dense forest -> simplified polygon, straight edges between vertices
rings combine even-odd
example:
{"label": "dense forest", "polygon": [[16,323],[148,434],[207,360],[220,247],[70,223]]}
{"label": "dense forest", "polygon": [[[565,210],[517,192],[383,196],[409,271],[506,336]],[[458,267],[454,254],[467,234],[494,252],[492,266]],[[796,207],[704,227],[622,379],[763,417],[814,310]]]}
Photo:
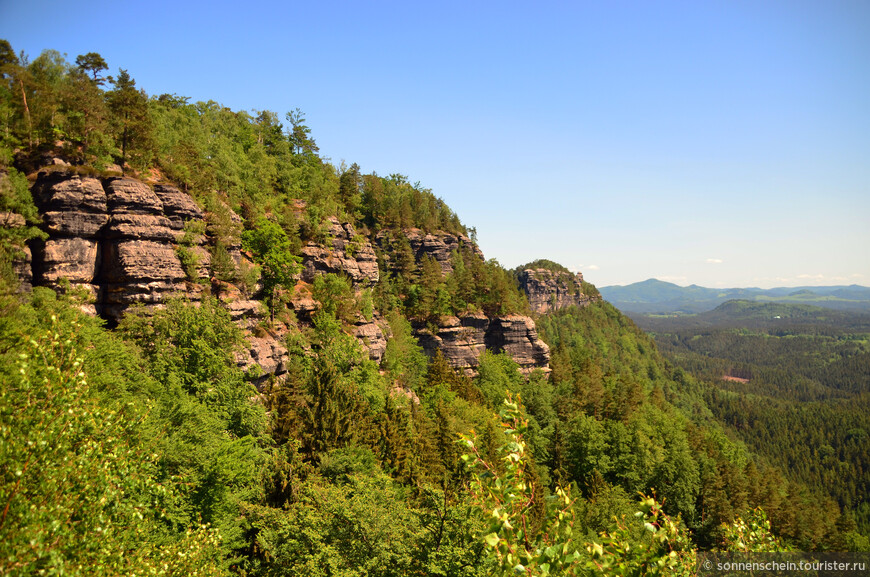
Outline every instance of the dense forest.
{"label": "dense forest", "polygon": [[[479,254],[473,231],[433,192],[401,175],[364,174],[358,165],[336,166],[322,157],[302,113],[246,112],[170,94],[149,97],[123,68],[109,77],[107,62],[95,52],[74,59],[48,49],[32,61],[0,40],[0,212],[23,223],[0,231],[0,508],[0,573],[12,575],[422,575],[551,574],[582,575],[694,574],[697,551],[869,550],[862,476],[840,494],[820,491],[821,471],[772,457],[802,422],[797,414],[768,430],[769,437],[735,434],[734,418],[763,420],[763,408],[748,407],[661,355],[652,339],[605,301],[565,308],[534,319],[550,351],[548,370],[523,371],[505,351],[486,350],[474,371],[455,370],[439,351],[427,356],[417,337],[436,332],[441,320],[452,315],[529,315],[529,305],[512,272]],[[110,179],[122,173],[149,182],[169,182],[191,195],[206,212],[210,280],[198,299],[168,298],[158,307],[132,307],[115,323],[85,312],[88,295],[64,286],[20,291],[17,269],[23,248],[47,235],[30,190],[36,175],[54,171]],[[369,243],[376,249],[380,279],[372,286],[358,286],[340,274],[319,274],[308,287],[317,307],[305,319],[289,305],[298,281],[303,246],[330,241],[330,218],[354,224],[348,252]],[[257,297],[265,307],[255,332],[280,333],[288,351],[287,372],[279,379],[240,367],[236,355],[247,339],[219,297],[229,286]],[[828,429],[851,431],[823,456],[849,467],[865,467],[866,427],[828,405],[841,422],[815,412]],[[862,393],[853,365],[857,352],[799,392],[831,404]],[[414,253],[407,237],[409,230],[449,233],[460,239],[446,269],[431,256]],[[370,359],[350,330],[357,319],[379,316],[390,325],[382,359]],[[205,233],[187,229],[175,249],[194,286],[198,264],[186,238]],[[238,244],[252,264],[243,266],[226,255]],[[542,259],[530,264],[562,272],[564,267]],[[593,295],[595,287],[579,282],[574,289]]]}
{"label": "dense forest", "polygon": [[870,397],[870,315],[835,311],[812,306],[730,301],[705,314],[679,317],[635,317],[642,326],[654,332],[659,348],[673,363],[705,382],[705,402],[723,424],[758,454],[815,493],[835,499],[865,534],[870,524],[870,505],[867,501],[870,478],[868,474],[870,449],[868,412]]}

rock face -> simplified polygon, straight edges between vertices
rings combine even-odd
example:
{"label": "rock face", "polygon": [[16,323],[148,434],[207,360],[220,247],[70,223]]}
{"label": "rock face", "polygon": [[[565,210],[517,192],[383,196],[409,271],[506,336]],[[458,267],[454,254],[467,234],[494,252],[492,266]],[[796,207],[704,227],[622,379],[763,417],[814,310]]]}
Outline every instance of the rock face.
{"label": "rock face", "polygon": [[[464,235],[455,235],[444,232],[426,233],[419,229],[405,229],[403,237],[408,243],[414,259],[418,264],[426,256],[433,258],[438,262],[445,276],[453,271],[452,260],[452,251],[457,251],[462,247],[466,247],[482,258],[483,254],[477,245]],[[380,247],[385,249],[402,240],[393,238],[388,232],[380,232],[375,240]],[[388,268],[395,269],[400,264],[387,257],[386,261]]]}
{"label": "rock face", "polygon": [[[59,288],[68,282],[73,288],[85,289],[92,297],[91,312],[116,320],[134,303],[158,305],[171,295],[183,295],[195,301],[210,288],[190,281],[209,277],[209,253],[204,246],[207,238],[222,238],[228,254],[237,266],[253,266],[239,248],[240,219],[228,207],[224,216],[213,212],[206,216],[189,195],[168,184],[148,185],[132,178],[118,177],[98,179],[69,171],[42,171],[31,189],[49,238],[33,244],[32,267],[26,257],[22,262],[22,279],[33,271],[33,283]],[[549,349],[538,337],[533,319],[518,315],[488,317],[480,313],[442,319],[434,334],[425,326],[416,329],[421,344],[430,354],[440,349],[451,365],[474,375],[484,350],[508,353],[526,373],[538,367],[548,372]],[[302,249],[303,269],[290,303],[300,323],[304,323],[319,306],[310,295],[310,284],[318,274],[346,274],[357,291],[370,288],[380,281],[379,261],[372,244],[349,223],[331,218],[326,243],[309,242]],[[268,313],[260,301],[232,283],[212,278],[210,290],[223,302],[233,319],[247,334],[251,346],[238,357],[239,365],[247,369],[259,364],[266,380],[270,374],[280,376],[287,371],[288,352],[283,340],[289,332],[300,330],[293,320],[264,327]],[[389,268],[418,263],[429,256],[437,262],[444,274],[452,273],[452,253],[467,249],[484,258],[478,247],[466,236],[412,229],[399,236],[382,233],[375,239]],[[360,317],[350,330],[374,361],[382,360],[390,330],[386,322],[376,313],[370,321]],[[563,293],[557,281],[541,279],[533,270],[528,283],[539,294]],[[236,229],[233,234],[216,234],[216,230]],[[10,215],[7,227],[19,221]]]}
{"label": "rock face", "polygon": [[555,272],[544,268],[523,270],[518,275],[519,286],[526,293],[531,309],[540,314],[574,305],[585,306],[594,300],[582,292],[583,277],[581,273],[572,274],[565,272]]}
{"label": "rock face", "polygon": [[482,314],[476,314],[457,317],[445,317],[439,324],[437,333],[433,334],[429,328],[419,327],[416,332],[420,344],[428,354],[432,355],[439,349],[453,368],[463,370],[472,375],[476,374],[480,357],[485,350],[496,352],[505,352],[519,364],[522,372],[528,373],[538,368],[549,373],[549,348],[538,336],[535,324],[531,318],[519,315],[504,315],[490,318]]}
{"label": "rock face", "polygon": [[376,312],[373,318],[370,322],[361,317],[354,326],[353,331],[354,336],[356,337],[371,360],[380,363],[386,351],[388,328],[386,324]]}
{"label": "rock face", "polygon": [[[12,265],[13,271],[18,279],[18,291],[23,292],[31,291],[33,285],[32,264],[32,253],[29,246],[25,245],[23,246],[15,246],[16,252],[13,256]],[[22,215],[12,212],[0,212],[0,226],[10,229],[18,229],[26,226],[26,220]],[[0,178],[4,178],[5,175],[0,174]]]}
{"label": "rock face", "polygon": [[[433,333],[431,328],[421,325],[415,326],[415,334],[424,350],[431,355],[440,350],[449,364],[453,367],[474,375],[479,364],[479,358],[485,350],[507,353],[518,363],[525,374],[539,368],[549,373],[549,348],[538,336],[534,321],[528,317],[517,315],[490,317],[478,312],[457,317],[451,316],[440,319],[437,332]],[[377,235],[376,242],[383,251],[383,258],[388,269],[395,271],[407,266],[411,258],[418,267],[424,258],[430,257],[438,263],[444,276],[453,272],[452,256],[454,251],[469,250],[483,259],[483,253],[468,237],[444,232],[426,233],[418,229],[406,229],[401,236],[385,231]]]}
{"label": "rock face", "polygon": [[[160,303],[168,294],[181,293],[196,299],[200,291],[186,283],[186,275],[176,251],[176,243],[187,221],[203,219],[203,214],[190,196],[169,185],[158,185],[153,189],[138,180],[120,177],[102,180],[65,172],[41,172],[31,190],[50,238],[38,245],[33,262],[34,280],[39,284],[57,287],[65,280],[74,288],[83,288],[92,296],[93,311],[115,320],[133,303]],[[202,262],[208,254],[204,249],[194,247]]]}
{"label": "rock face", "polygon": [[337,218],[330,218],[329,234],[331,238],[331,246],[322,246],[310,241],[302,250],[303,268],[302,279],[309,283],[319,274],[345,274],[352,280],[354,287],[365,287],[375,285],[379,279],[379,271],[376,254],[370,242],[363,235],[358,235],[352,224],[339,222]]}

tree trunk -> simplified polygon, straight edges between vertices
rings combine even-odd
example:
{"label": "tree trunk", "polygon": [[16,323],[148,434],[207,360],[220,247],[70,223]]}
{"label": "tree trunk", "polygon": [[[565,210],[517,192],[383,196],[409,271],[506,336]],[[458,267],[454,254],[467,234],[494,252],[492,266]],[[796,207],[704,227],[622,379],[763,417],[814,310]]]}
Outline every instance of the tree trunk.
{"label": "tree trunk", "polygon": [[32,129],[32,124],[31,117],[29,109],[26,98],[26,94],[22,78],[19,78],[19,82],[22,94],[23,103],[25,111],[28,124],[28,136],[30,149],[32,150],[33,146]]}

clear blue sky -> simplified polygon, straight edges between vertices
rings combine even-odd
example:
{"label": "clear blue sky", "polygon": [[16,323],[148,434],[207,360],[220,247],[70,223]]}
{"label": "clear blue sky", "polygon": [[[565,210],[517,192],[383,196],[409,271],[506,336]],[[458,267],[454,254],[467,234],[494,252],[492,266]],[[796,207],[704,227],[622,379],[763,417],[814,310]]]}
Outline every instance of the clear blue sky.
{"label": "clear blue sky", "polygon": [[537,258],[550,258],[580,271],[599,287],[654,278],[710,286],[779,286],[870,283],[870,1],[835,1],[539,2],[257,2],[91,2],[0,0],[0,37],[35,58],[44,48],[67,53],[69,61],[90,50],[101,53],[114,71],[123,66],[151,96],[169,92],[201,100],[213,99],[234,109],[303,110],[322,153],[336,162],[358,163],[365,172],[402,173],[432,189],[477,230],[483,252],[510,268]]}

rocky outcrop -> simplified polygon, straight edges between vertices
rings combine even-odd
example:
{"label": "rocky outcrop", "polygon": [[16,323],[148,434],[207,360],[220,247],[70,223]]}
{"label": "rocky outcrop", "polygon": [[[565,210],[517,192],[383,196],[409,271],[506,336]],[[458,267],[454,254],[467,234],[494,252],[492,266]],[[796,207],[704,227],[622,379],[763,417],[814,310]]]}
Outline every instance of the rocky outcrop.
{"label": "rocky outcrop", "polygon": [[286,364],[289,358],[288,351],[283,343],[283,335],[272,333],[268,333],[261,336],[253,334],[247,335],[248,346],[239,359],[239,364],[246,372],[255,366],[259,366],[264,378],[268,378],[269,374],[279,378],[287,372]]}
{"label": "rocky outcrop", "polygon": [[538,336],[535,324],[531,318],[519,315],[508,315],[491,317],[481,314],[474,314],[458,317],[445,317],[439,322],[437,332],[433,333],[430,327],[417,327],[416,333],[419,343],[431,357],[439,349],[451,367],[476,375],[480,357],[485,350],[506,353],[518,363],[522,372],[528,373],[538,368],[549,373],[549,348]]}
{"label": "rocky outcrop", "polygon": [[[13,247],[12,262],[12,268],[14,273],[18,280],[18,285],[17,290],[21,292],[26,292],[31,290],[33,285],[32,264],[32,253],[30,247],[25,244],[15,243]],[[22,215],[12,212],[0,212],[0,227],[11,229],[23,229],[26,225],[26,220]],[[5,178],[5,175],[0,175],[0,178]]]}
{"label": "rocky outcrop", "polygon": [[557,271],[541,268],[535,269],[525,269],[516,274],[520,288],[526,293],[528,301],[533,311],[542,314],[574,305],[587,306],[593,299],[582,292],[583,278],[581,273],[572,274],[568,272]]}
{"label": "rocky outcrop", "polygon": [[34,243],[33,277],[36,284],[58,287],[65,278],[74,288],[84,288],[95,302],[99,297],[100,236],[109,220],[106,193],[100,181],[95,178],[82,177],[61,172],[41,173],[32,189],[33,198],[42,216],[45,230],[49,236],[44,242]]}
{"label": "rocky outcrop", "polygon": [[431,328],[417,326],[415,332],[420,345],[431,357],[439,349],[447,361],[453,368],[462,370],[470,373],[475,372],[479,362],[479,358],[486,349],[486,334],[491,320],[482,314],[458,317],[452,316],[442,318],[438,324],[438,332],[432,332]]}
{"label": "rocky outcrop", "polygon": [[[197,299],[202,289],[185,282],[187,278],[176,251],[176,244],[187,221],[203,219],[203,214],[190,196],[169,185],[156,185],[153,189],[141,181],[122,177],[99,179],[62,171],[40,173],[32,189],[33,196],[42,216],[44,229],[49,239],[36,244],[33,266],[35,282],[55,288],[68,281],[73,288],[84,288],[91,296],[93,311],[115,320],[133,303],[159,304],[168,294],[180,293]],[[200,258],[200,275],[206,275],[207,251],[199,247],[190,247]]]}
{"label": "rocky outcrop", "polygon": [[325,246],[312,242],[307,243],[302,250],[303,268],[301,279],[309,283],[319,274],[345,274],[351,279],[355,287],[366,287],[376,284],[380,278],[376,255],[370,242],[363,235],[358,235],[352,224],[344,223],[333,217],[329,219],[329,234],[331,241]]}
{"label": "rocky outcrop", "polygon": [[396,238],[390,233],[386,231],[379,233],[376,238],[377,244],[386,251],[385,260],[387,267],[394,270],[401,265],[395,255],[397,245],[406,240],[415,261],[419,263],[425,256],[429,256],[438,262],[445,276],[453,271],[452,254],[464,247],[483,258],[483,254],[477,245],[464,235],[456,235],[440,231],[432,233],[427,233],[419,229],[405,229],[401,238]]}
{"label": "rocky outcrop", "polygon": [[[239,269],[254,266],[240,249],[241,219],[228,208],[206,215],[189,195],[168,184],[149,185],[127,177],[93,178],[65,170],[40,172],[32,190],[48,239],[34,244],[32,268],[34,283],[59,288],[67,283],[92,295],[92,312],[117,320],[132,303],[157,305],[176,293],[197,300],[207,290],[218,296],[234,320],[246,333],[250,346],[238,356],[239,365],[247,370],[259,365],[265,378],[286,374],[288,355],[284,337],[309,320],[320,305],[311,296],[310,284],[319,274],[345,274],[358,292],[378,284],[381,274],[373,245],[350,224],[329,218],[325,243],[308,242],[301,250],[303,268],[289,303],[297,319],[263,323],[269,315],[261,301],[252,297],[257,291],[253,281],[243,290],[228,281],[232,276],[211,279],[211,287],[189,281],[209,277],[209,253],[204,246],[207,237],[227,253]],[[538,337],[533,319],[518,315],[488,317],[482,313],[443,318],[436,330],[418,326],[416,332],[426,352],[440,350],[451,365],[474,375],[484,350],[505,352],[518,362],[524,372],[548,368],[549,349]],[[436,261],[445,275],[453,271],[452,255],[457,251],[470,251],[483,259],[480,249],[466,236],[410,229],[399,237],[381,232],[375,241],[383,250],[387,267],[418,263],[428,257]],[[382,361],[390,328],[377,313],[369,321],[361,316],[349,328],[372,360]],[[532,271],[540,291],[554,291]]]}
{"label": "rocky outcrop", "polygon": [[259,374],[253,381],[258,387],[263,384],[273,375],[279,378],[286,373],[289,354],[285,344],[285,336],[292,329],[283,323],[277,322],[267,329],[262,322],[270,317],[266,306],[261,300],[253,299],[244,294],[235,285],[212,279],[213,291],[229,313],[232,321],[244,331],[247,347],[237,353],[236,362],[242,370]]}
{"label": "rocky outcrop", "polygon": [[373,317],[370,321],[360,317],[352,329],[353,334],[357,339],[370,359],[379,363],[383,358],[386,348],[389,331],[387,325],[376,311]]}
{"label": "rocky outcrop", "polygon": [[[439,320],[437,328],[422,324],[415,325],[415,335],[426,352],[431,355],[440,350],[450,366],[475,375],[480,357],[485,350],[504,352],[512,357],[526,374],[536,368],[549,372],[549,348],[538,336],[534,321],[528,317],[517,315],[489,317],[482,313],[443,317]],[[419,229],[405,229],[399,235],[394,231],[383,231],[377,235],[376,242],[382,251],[382,257],[387,268],[392,271],[409,270],[419,266],[424,259],[430,258],[437,262],[445,276],[453,272],[453,256],[455,252],[471,253],[484,260],[484,254],[467,236],[442,232],[427,233]]]}
{"label": "rocky outcrop", "polygon": [[550,371],[548,364],[550,357],[549,346],[539,338],[534,320],[526,316],[518,315],[506,315],[493,318],[486,333],[486,343],[487,349],[497,352],[504,352],[520,365],[521,371],[530,372],[535,369],[542,369],[545,373]]}

